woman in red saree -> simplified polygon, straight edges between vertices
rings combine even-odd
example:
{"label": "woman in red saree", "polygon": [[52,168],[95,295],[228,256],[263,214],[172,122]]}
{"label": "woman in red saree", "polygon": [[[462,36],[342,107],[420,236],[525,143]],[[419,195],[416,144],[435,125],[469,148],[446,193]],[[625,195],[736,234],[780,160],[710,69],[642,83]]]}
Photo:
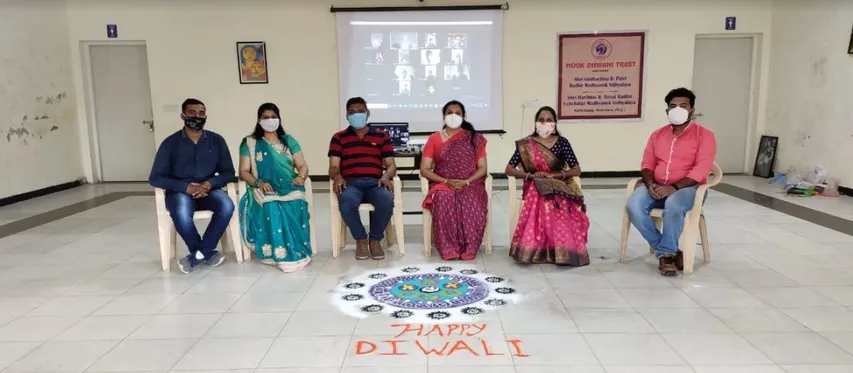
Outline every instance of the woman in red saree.
{"label": "woman in red saree", "polygon": [[487,169],[485,148],[487,143],[485,137],[477,133],[473,126],[465,120],[465,109],[463,104],[457,101],[449,101],[442,109],[445,124],[443,129],[429,137],[422,153],[420,168],[421,176],[430,181],[430,188],[422,206],[431,212],[433,219],[433,231],[435,245],[443,260],[474,260],[482,242],[487,218],[488,196],[484,186]]}
{"label": "woman in red saree", "polygon": [[506,169],[507,175],[524,179],[523,194],[523,205],[516,228],[511,241],[510,256],[520,263],[551,263],[570,266],[584,266],[590,264],[587,248],[589,223],[581,190],[573,178],[581,173],[580,166],[568,140],[557,132],[554,108],[541,107],[536,115],[536,133],[516,142],[516,150]]}

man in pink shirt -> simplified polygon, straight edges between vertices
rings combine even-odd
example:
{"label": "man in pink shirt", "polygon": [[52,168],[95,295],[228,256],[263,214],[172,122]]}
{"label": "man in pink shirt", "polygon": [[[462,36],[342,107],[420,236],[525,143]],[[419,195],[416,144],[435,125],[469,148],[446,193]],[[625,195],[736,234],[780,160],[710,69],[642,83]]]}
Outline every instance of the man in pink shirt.
{"label": "man in pink shirt", "polygon": [[[678,88],[669,92],[664,100],[668,104],[667,113],[670,124],[655,131],[651,134],[645,149],[641,166],[643,184],[636,189],[627,202],[627,212],[632,223],[654,249],[659,261],[660,273],[664,276],[675,276],[682,267],[682,253],[679,249],[678,245],[687,212],[693,208],[696,193],[699,185],[704,184],[712,168],[716,153],[716,141],[714,133],[709,129],[692,121],[694,112],[695,94],[686,88]],[[649,215],[650,211],[655,208],[663,208],[663,230],[659,231]]]}

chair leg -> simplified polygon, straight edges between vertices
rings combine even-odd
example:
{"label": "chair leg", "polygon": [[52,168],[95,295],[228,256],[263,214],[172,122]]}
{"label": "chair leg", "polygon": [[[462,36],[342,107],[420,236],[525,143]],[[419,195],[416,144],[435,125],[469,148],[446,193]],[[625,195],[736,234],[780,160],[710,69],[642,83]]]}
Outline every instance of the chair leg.
{"label": "chair leg", "polygon": [[396,227],[389,223],[386,227],[384,235],[384,248],[390,248],[393,244],[393,240],[394,234]]}
{"label": "chair leg", "polygon": [[169,247],[170,253],[170,258],[174,260],[176,257],[176,249],[177,233],[173,225],[170,225],[170,243]]}
{"label": "chair leg", "polygon": [[[491,208],[487,211],[486,234],[486,254],[491,256],[493,247],[492,240],[492,212]],[[510,231],[510,235],[514,234]]]}
{"label": "chair leg", "polygon": [[705,263],[710,263],[711,259],[710,253],[710,249],[707,232],[706,221],[704,215],[700,215],[699,224],[699,231],[702,244],[703,254],[703,258]]}
{"label": "chair leg", "polygon": [[331,211],[331,229],[332,231],[331,236],[332,254],[333,258],[338,258],[341,248],[341,231],[341,225],[339,219],[339,215],[335,211]]}
{"label": "chair leg", "polygon": [[696,238],[699,223],[697,218],[691,218],[689,214],[686,218],[680,241],[681,241],[681,248],[683,252],[683,265],[684,263],[683,272],[685,275],[689,275],[693,273],[696,250]]}
{"label": "chair leg", "polygon": [[398,208],[395,208],[394,215],[394,221],[396,237],[396,243],[398,247],[399,253],[401,257],[405,255],[404,230],[404,224],[402,211],[402,207]]}
{"label": "chair leg", "polygon": [[173,256],[171,251],[171,237],[170,239],[171,222],[163,219],[171,219],[168,217],[158,217],[158,234],[160,247],[162,270],[169,273],[171,260]]}
{"label": "chair leg", "polygon": [[432,249],[432,222],[431,215],[430,211],[424,209],[422,214],[423,218],[423,224],[424,246],[424,254],[427,259],[430,258]]}
{"label": "chair leg", "polygon": [[244,259],[241,236],[240,235],[239,214],[235,211],[233,215],[230,223],[228,229],[229,234],[230,232],[229,238],[231,247],[234,251],[237,263],[242,263]]}
{"label": "chair leg", "polygon": [[627,209],[623,213],[623,217],[621,237],[620,244],[620,262],[624,262],[625,260],[627,250],[628,238],[630,230],[630,221],[627,214]]}

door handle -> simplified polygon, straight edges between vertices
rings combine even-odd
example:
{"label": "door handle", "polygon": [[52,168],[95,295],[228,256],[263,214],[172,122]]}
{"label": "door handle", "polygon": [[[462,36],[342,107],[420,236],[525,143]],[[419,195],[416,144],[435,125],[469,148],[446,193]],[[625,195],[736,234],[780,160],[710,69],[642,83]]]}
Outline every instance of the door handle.
{"label": "door handle", "polygon": [[149,129],[150,132],[154,132],[154,122],[153,120],[147,121],[149,120],[143,120],[141,124],[148,125]]}
{"label": "door handle", "polygon": [[694,115],[697,117],[702,117],[705,115],[702,113],[698,113]]}

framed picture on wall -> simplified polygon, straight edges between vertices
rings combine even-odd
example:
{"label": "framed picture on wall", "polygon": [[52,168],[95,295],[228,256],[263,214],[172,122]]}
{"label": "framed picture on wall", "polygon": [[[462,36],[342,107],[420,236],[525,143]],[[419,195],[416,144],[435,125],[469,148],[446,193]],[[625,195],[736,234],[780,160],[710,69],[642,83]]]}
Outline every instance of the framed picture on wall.
{"label": "framed picture on wall", "polygon": [[267,56],[265,46],[265,42],[237,42],[236,46],[239,76],[240,80],[240,84],[268,84]]}
{"label": "framed picture on wall", "polygon": [[778,144],[778,137],[772,136],[762,136],[760,140],[757,153],[753,172],[753,176],[765,178],[769,178],[773,176],[773,167],[775,160],[775,156]]}

